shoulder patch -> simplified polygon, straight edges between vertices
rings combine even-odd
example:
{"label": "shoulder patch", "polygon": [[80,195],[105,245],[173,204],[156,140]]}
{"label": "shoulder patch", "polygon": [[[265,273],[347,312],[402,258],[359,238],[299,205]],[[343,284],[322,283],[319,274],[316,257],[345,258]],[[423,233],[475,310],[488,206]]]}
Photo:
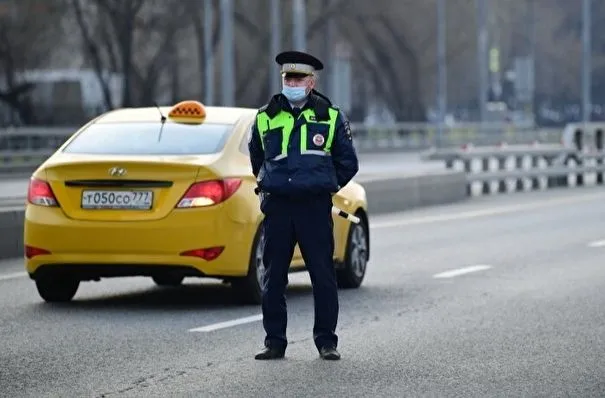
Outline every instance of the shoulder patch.
{"label": "shoulder patch", "polygon": [[347,119],[344,123],[345,134],[349,140],[352,140],[352,135],[350,125],[350,123]]}

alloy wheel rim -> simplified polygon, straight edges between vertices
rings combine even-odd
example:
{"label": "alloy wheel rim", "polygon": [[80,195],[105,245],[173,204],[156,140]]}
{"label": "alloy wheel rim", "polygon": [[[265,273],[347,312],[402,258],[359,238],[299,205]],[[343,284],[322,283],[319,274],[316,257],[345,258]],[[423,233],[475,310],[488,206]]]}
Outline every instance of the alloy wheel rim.
{"label": "alloy wheel rim", "polygon": [[364,275],[366,267],[367,259],[367,245],[366,236],[364,228],[360,225],[356,225],[352,232],[351,243],[351,254],[350,258],[351,264],[351,268],[356,277],[360,278]]}

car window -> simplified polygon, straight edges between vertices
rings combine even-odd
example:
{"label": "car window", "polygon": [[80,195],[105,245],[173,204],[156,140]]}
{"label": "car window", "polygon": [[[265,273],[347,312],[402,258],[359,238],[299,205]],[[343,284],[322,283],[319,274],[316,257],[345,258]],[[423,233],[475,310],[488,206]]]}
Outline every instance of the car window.
{"label": "car window", "polygon": [[161,124],[156,122],[142,123],[127,123],[109,123],[93,124],[83,131],[63,149],[66,153],[89,154],[136,155],[178,155],[211,154],[220,152],[233,128],[232,124],[187,124],[165,123],[162,128]]}

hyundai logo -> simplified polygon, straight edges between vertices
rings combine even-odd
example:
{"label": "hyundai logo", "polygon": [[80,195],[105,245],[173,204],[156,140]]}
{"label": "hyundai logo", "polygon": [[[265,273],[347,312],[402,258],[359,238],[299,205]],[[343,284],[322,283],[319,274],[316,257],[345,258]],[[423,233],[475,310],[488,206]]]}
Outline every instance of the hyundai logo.
{"label": "hyundai logo", "polygon": [[119,167],[111,167],[113,168],[109,169],[109,175],[113,177],[120,177],[126,175],[127,172],[126,169]]}

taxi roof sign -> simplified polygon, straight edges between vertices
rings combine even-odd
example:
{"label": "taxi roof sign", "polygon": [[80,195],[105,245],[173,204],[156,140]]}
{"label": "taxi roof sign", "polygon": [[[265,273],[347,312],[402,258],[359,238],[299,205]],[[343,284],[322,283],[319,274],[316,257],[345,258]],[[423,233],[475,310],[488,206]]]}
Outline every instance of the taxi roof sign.
{"label": "taxi roof sign", "polygon": [[178,122],[187,123],[201,123],[205,119],[206,115],[206,111],[204,106],[201,102],[193,100],[186,100],[178,103],[174,105],[169,113],[168,117]]}

